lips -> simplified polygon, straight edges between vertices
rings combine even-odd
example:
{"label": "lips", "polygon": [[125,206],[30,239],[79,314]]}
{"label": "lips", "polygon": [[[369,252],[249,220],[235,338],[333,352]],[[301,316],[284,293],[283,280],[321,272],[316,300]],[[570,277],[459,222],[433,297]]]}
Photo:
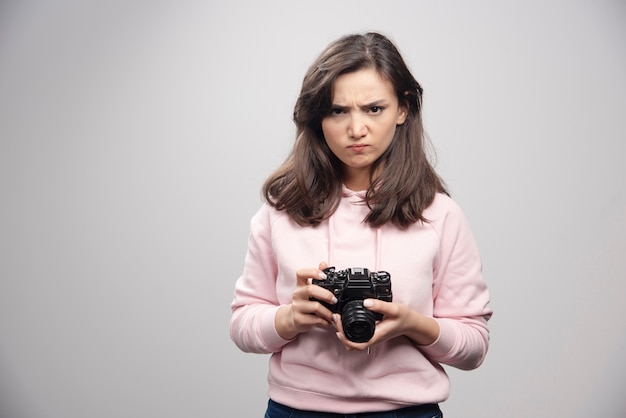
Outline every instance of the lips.
{"label": "lips", "polygon": [[348,148],[356,152],[360,152],[364,150],[367,146],[366,144],[355,144],[348,147]]}

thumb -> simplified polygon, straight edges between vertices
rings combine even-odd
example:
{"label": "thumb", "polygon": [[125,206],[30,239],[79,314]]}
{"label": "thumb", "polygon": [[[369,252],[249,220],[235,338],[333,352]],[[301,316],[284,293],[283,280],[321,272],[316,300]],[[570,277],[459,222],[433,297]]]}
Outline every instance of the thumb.
{"label": "thumb", "polygon": [[369,310],[383,314],[386,314],[388,309],[387,308],[387,302],[383,301],[373,298],[368,298],[363,300],[363,306]]}

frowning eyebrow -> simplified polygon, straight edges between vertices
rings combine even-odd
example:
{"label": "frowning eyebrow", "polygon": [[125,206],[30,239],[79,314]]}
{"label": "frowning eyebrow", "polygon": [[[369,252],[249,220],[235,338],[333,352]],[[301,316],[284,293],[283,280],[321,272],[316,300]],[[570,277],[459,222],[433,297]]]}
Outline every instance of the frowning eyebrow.
{"label": "frowning eyebrow", "polygon": [[[359,108],[364,109],[369,109],[373,107],[382,107],[387,106],[387,101],[383,99],[379,100],[378,100],[359,106]],[[342,104],[333,103],[332,106],[333,109],[342,110],[346,110],[350,108],[349,106],[341,105]]]}

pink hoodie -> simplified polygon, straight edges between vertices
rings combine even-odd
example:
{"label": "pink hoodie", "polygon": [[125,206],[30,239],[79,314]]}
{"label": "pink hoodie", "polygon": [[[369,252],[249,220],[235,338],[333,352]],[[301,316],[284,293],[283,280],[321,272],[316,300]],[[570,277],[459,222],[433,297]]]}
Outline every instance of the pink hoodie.
{"label": "pink hoodie", "polygon": [[[268,380],[270,397],[275,401],[299,409],[345,413],[390,410],[418,404],[443,402],[449,395],[449,379],[440,363],[463,369],[473,369],[481,364],[487,352],[489,341],[487,322],[493,311],[488,308],[489,294],[481,273],[481,262],[475,241],[465,216],[457,204],[446,195],[438,194],[423,216],[431,222],[415,224],[403,231],[390,224],[375,229],[361,222],[369,210],[362,202],[363,194],[344,189],[345,196],[331,218],[316,227],[300,227],[285,212],[263,205],[253,218],[243,273],[235,287],[230,328],[231,338],[242,351],[257,353],[271,353]],[[406,337],[398,337],[373,346],[370,351],[347,351],[336,337],[334,328],[314,329],[291,340],[283,340],[275,331],[274,318],[280,305],[289,303],[296,284],[296,270],[307,267],[315,267],[323,260],[338,270],[363,266],[371,270],[390,272],[394,302],[400,302],[425,315],[434,317],[440,324],[440,338],[431,345],[418,346]]]}

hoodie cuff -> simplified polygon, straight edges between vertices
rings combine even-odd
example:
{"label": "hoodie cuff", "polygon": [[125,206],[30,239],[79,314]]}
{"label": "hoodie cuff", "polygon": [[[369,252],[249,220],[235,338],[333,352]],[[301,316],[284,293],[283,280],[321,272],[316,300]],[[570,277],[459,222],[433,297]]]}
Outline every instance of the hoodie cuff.
{"label": "hoodie cuff", "polygon": [[440,329],[439,338],[429,345],[424,346],[420,346],[421,351],[423,352],[431,358],[437,361],[450,357],[451,353],[453,353],[455,345],[457,332],[456,329],[456,324],[451,320],[443,318],[433,318],[438,322]]}
{"label": "hoodie cuff", "polygon": [[277,306],[264,312],[261,321],[261,331],[264,343],[270,352],[276,352],[281,350],[283,346],[294,340],[287,340],[281,337],[278,333],[275,326],[275,317],[280,306]]}

